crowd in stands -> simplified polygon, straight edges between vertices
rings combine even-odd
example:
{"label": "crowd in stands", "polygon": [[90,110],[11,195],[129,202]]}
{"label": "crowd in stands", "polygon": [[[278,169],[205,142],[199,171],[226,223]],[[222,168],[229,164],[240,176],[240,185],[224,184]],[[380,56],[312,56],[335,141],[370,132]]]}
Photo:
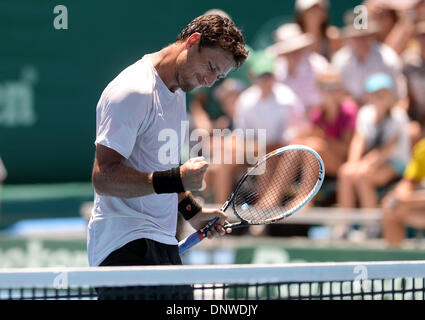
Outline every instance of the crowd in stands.
{"label": "crowd in stands", "polygon": [[[265,48],[250,48],[250,55],[244,67],[213,87],[196,91],[188,98],[192,128],[206,129],[211,135],[214,129],[266,129],[266,152],[290,144],[303,144],[313,147],[323,158],[326,169],[326,183],[334,184],[330,194],[318,194],[322,201],[316,201],[314,205],[336,206],[343,209],[356,208],[383,208],[383,223],[380,233],[389,245],[400,245],[406,237],[406,226],[425,230],[425,191],[423,182],[425,173],[425,0],[394,1],[370,0],[363,2],[368,11],[366,29],[355,24],[355,10],[345,13],[345,27],[340,28],[330,25],[330,2],[325,0],[296,0],[293,22],[282,25],[273,32],[274,43]],[[244,164],[232,163],[213,164],[206,178],[208,187],[202,194],[209,202],[224,203],[244,169]],[[224,137],[220,152],[234,154],[240,142],[234,136]],[[349,228],[340,234],[346,237]],[[210,153],[217,152],[211,147]]]}

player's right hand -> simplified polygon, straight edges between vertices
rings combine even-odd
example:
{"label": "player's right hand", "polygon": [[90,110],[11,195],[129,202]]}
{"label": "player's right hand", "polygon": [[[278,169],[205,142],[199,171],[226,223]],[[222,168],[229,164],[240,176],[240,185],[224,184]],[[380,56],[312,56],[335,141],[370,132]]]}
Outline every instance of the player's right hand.
{"label": "player's right hand", "polygon": [[195,158],[191,158],[180,167],[180,173],[183,186],[186,191],[195,190],[201,189],[204,176],[208,167],[208,163],[206,161],[204,157],[197,157]]}

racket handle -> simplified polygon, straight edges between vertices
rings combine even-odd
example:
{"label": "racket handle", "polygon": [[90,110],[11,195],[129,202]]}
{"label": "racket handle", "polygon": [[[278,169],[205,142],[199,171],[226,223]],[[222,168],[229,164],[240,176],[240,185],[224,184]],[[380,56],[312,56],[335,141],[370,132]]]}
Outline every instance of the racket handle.
{"label": "racket handle", "polygon": [[186,238],[180,241],[178,245],[179,247],[179,254],[182,254],[200,242],[205,238],[207,233],[213,225],[217,222],[219,218],[217,216],[201,229],[195,232]]}

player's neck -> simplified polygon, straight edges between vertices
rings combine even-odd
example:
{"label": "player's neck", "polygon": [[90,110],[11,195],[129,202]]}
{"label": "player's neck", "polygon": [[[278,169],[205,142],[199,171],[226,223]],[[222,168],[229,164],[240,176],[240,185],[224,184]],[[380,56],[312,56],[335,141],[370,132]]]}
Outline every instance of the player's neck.
{"label": "player's neck", "polygon": [[152,54],[151,56],[152,62],[159,76],[171,92],[175,92],[179,88],[177,80],[176,69],[176,60],[179,53],[179,48],[176,44],[172,44],[159,51]]}

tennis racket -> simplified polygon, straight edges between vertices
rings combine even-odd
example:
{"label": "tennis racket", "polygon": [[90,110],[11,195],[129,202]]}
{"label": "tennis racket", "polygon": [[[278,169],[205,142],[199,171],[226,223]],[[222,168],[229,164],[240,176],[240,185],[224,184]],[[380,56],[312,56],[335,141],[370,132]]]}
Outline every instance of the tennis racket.
{"label": "tennis racket", "polygon": [[[272,224],[290,216],[305,206],[318,192],[324,179],[325,171],[323,161],[316,151],[309,147],[301,145],[290,145],[272,151],[259,160],[239,181],[234,191],[223,205],[221,211],[226,211],[231,205],[235,215],[240,221],[225,225],[224,228],[239,228],[251,225]],[[205,238],[209,230],[219,219],[215,218],[209,222],[201,229],[179,242],[179,253],[182,254]]]}

